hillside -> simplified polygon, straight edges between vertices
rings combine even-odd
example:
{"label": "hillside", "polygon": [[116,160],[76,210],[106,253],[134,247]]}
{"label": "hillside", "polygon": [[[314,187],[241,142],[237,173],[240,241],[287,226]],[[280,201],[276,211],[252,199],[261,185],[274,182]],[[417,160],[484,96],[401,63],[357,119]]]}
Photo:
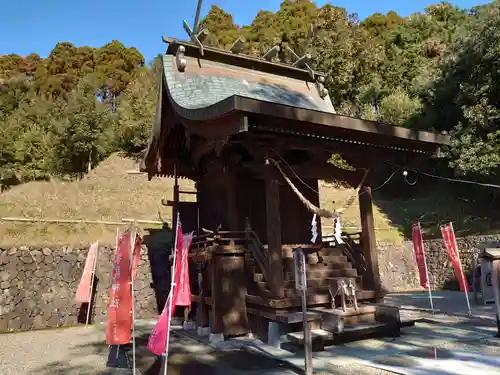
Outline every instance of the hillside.
{"label": "hillside", "polygon": [[[170,219],[170,210],[160,204],[163,198],[171,198],[173,181],[169,179],[155,179],[148,181],[145,175],[127,173],[132,170],[137,170],[136,161],[114,154],[80,181],[36,181],[14,187],[0,195],[0,217],[25,217],[51,219],[76,219],[120,222],[124,217],[139,220],[161,221],[158,214],[159,209],[164,220]],[[29,223],[2,222],[0,236],[2,245],[19,244],[39,245],[44,244],[84,244],[97,239],[104,243],[114,243],[117,225],[77,224]],[[183,189],[194,189],[192,182],[184,180],[180,182]],[[144,229],[161,227],[161,225],[140,225]]]}
{"label": "hillside", "polygon": [[[172,197],[173,180],[169,179],[155,179],[148,181],[145,175],[127,173],[137,169],[136,161],[114,154],[83,179],[79,181],[68,182],[56,180],[44,182],[39,181],[13,187],[0,195],[0,217],[16,217],[54,219],[76,219],[120,222],[124,218],[159,221],[159,210],[164,220],[170,221],[171,209],[161,206],[161,199]],[[500,232],[500,222],[491,219],[495,213],[486,212],[437,188],[431,191],[423,189],[422,196],[409,199],[390,199],[375,194],[375,224],[377,231],[377,238],[381,241],[400,241],[404,235],[408,235],[411,223],[416,220],[420,220],[429,237],[439,235],[438,224],[448,220],[454,220],[458,235],[491,233],[496,231]],[[2,221],[0,228],[0,246],[19,245],[65,244],[70,245],[86,244],[97,239],[102,243],[114,243],[117,225],[87,224],[66,224],[11,222]],[[322,183],[320,189],[321,199],[323,207],[329,207],[332,201],[345,202],[354,190]],[[345,213],[342,218],[345,231],[356,231],[360,229],[359,216],[359,208],[355,202]],[[181,188],[187,190],[194,190],[193,182],[186,180],[180,180]],[[143,224],[144,233],[161,228],[159,224]],[[331,230],[331,223],[323,222],[324,233]]]}

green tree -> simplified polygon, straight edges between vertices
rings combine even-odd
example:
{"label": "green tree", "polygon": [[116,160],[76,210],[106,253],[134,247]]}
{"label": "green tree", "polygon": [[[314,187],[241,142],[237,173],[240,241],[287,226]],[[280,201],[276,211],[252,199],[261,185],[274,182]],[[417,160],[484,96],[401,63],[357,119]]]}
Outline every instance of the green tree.
{"label": "green tree", "polygon": [[500,30],[498,26],[500,19],[500,4],[496,2],[472,17],[476,20],[468,25],[468,38],[457,41],[450,56],[446,61],[442,69],[442,76],[437,80],[424,99],[424,110],[418,126],[451,131],[453,138],[453,144],[449,151],[450,165],[464,173],[492,174],[496,172],[500,166],[499,132],[500,128],[500,110],[498,106],[500,99],[499,73],[500,69]]}
{"label": "green tree", "polygon": [[158,85],[154,70],[145,68],[136,74],[136,78],[131,82],[121,96],[120,105],[118,109],[118,129],[121,148],[130,153],[136,153],[141,151],[146,148],[149,140],[150,130],[153,124],[158,92]]}
{"label": "green tree", "polygon": [[232,15],[228,13],[216,5],[212,5],[212,6],[206,17],[203,18],[200,22],[200,30],[205,29],[209,33],[205,43],[218,48],[229,48],[241,34],[239,26],[234,24]]}
{"label": "green tree", "polygon": [[412,116],[417,115],[421,108],[419,99],[410,97],[408,93],[401,89],[397,89],[397,90],[383,98],[380,103],[378,110],[378,116],[375,118],[379,121],[396,125],[404,125]]}
{"label": "green tree", "polygon": [[104,101],[111,104],[113,111],[117,108],[119,96],[126,88],[129,83],[133,80],[136,69],[141,68],[144,64],[144,56],[134,47],[127,48],[120,42],[115,40],[102,47],[95,50],[94,55],[94,61],[95,67],[94,69],[96,82],[100,89],[99,94]]}
{"label": "green tree", "polygon": [[88,170],[89,166],[96,164],[116,150],[114,120],[109,106],[101,102],[97,97],[98,91],[97,86],[89,79],[83,79],[70,95],[69,100],[62,113],[62,117],[58,119],[54,128],[54,135],[51,159],[53,169],[59,174],[82,177]]}

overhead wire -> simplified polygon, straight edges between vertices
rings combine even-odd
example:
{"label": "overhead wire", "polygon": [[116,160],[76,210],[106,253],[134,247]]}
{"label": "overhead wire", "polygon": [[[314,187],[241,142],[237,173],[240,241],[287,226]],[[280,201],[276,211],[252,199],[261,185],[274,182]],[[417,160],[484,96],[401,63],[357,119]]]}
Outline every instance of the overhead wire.
{"label": "overhead wire", "polygon": [[[483,183],[482,183],[475,181],[461,179],[445,177],[436,175],[429,173],[420,171],[416,169],[408,167],[404,167],[391,162],[386,162],[393,165],[399,169],[402,169],[414,172],[414,173],[423,175],[429,177],[438,179],[446,181],[460,183],[464,183],[479,186],[500,189],[500,185],[495,184]],[[410,185],[412,184],[407,181]]]}

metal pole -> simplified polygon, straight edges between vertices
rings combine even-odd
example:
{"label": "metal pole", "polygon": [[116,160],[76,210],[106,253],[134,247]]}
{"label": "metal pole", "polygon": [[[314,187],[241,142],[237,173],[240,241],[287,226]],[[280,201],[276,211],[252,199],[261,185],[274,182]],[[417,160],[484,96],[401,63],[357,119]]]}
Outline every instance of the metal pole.
{"label": "metal pole", "polygon": [[[430,305],[433,316],[434,314],[434,309],[432,297],[430,281],[427,264],[426,259],[425,248],[424,250],[423,240],[421,244],[422,248],[422,252],[424,263],[425,270],[427,282],[428,292],[429,293]],[[420,233],[422,233],[421,227],[419,222],[418,225]],[[422,240],[422,237],[419,239]]]}
{"label": "metal pole", "polygon": [[130,247],[131,245],[130,254],[130,261],[131,283],[131,289],[132,311],[132,342],[133,346],[132,350],[133,358],[133,375],[137,374],[136,373],[136,350],[135,317],[135,305],[134,282],[134,267],[133,269],[134,261],[134,254],[136,239],[137,232],[135,222],[132,229],[131,234]]}
{"label": "metal pole", "polygon": [[494,298],[496,310],[497,333],[496,337],[500,337],[500,260],[492,260],[492,285],[494,294]]}
{"label": "metal pole", "polygon": [[301,299],[303,323],[304,341],[305,367],[305,375],[312,375],[312,344],[310,326],[307,317],[307,285],[306,266],[305,255],[302,248],[295,248],[294,253],[295,289],[301,292]]}
{"label": "metal pole", "polygon": [[454,243],[457,254],[458,259],[462,282],[464,286],[465,295],[468,308],[468,312],[469,316],[472,316],[472,313],[469,299],[468,290],[468,284],[466,281],[461,261],[459,251],[457,244],[455,235],[452,222],[450,222],[450,228],[453,234]]}
{"label": "metal pole", "polygon": [[168,304],[169,302],[168,318],[168,328],[166,344],[165,349],[164,374],[167,375],[168,359],[169,344],[169,340],[171,325],[172,308],[174,295],[175,281],[175,271],[177,259],[176,253],[177,253],[178,229],[179,217],[179,213],[177,212],[175,232],[175,237],[173,248],[174,253],[173,258],[173,263],[171,275],[171,288],[169,293],[169,297]]}
{"label": "metal pole", "polygon": [[90,300],[88,306],[86,320],[86,329],[88,326],[89,321],[90,317],[90,314],[92,302],[92,297],[94,284],[96,268],[98,255],[98,241],[96,244],[97,247],[93,265],[92,276],[92,278],[90,288]]}
{"label": "metal pole", "polygon": [[[119,233],[119,228],[117,228],[116,237],[115,253],[115,257],[116,257],[116,253],[118,249]],[[118,344],[116,350],[116,360],[118,360],[119,356],[120,344]]]}
{"label": "metal pole", "polygon": [[312,344],[311,333],[309,323],[307,317],[307,290],[303,288],[301,297],[302,303],[303,326],[304,334],[305,363],[305,375],[312,375]]}

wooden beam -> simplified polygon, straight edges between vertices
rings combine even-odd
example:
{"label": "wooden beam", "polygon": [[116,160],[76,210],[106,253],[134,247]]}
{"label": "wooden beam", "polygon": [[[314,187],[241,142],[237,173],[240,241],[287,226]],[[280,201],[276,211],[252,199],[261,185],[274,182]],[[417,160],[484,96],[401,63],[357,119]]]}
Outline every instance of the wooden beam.
{"label": "wooden beam", "polygon": [[282,255],[282,238],[281,233],[280,202],[279,191],[280,185],[278,181],[273,179],[266,179],[266,204],[268,251],[269,277],[268,284],[273,296],[280,298],[284,296],[283,262]]}
{"label": "wooden beam", "polygon": [[[371,168],[372,165],[380,163],[380,161],[393,160],[401,163],[407,159],[410,154],[412,158],[429,158],[429,155],[424,153],[409,153],[408,151],[392,149],[380,147],[371,147],[361,143],[353,142],[332,141],[320,138],[313,138],[297,135],[276,133],[258,132],[251,132],[251,139],[247,138],[237,138],[231,142],[239,143],[248,150],[252,150],[252,154],[257,154],[257,150],[260,149],[260,154],[267,152],[269,156],[273,157],[274,152],[270,149],[276,149],[280,154],[285,150],[295,149],[308,151],[312,153],[339,154],[353,166],[359,168]],[[280,144],[286,145],[284,149],[280,149]]]}
{"label": "wooden beam", "polygon": [[193,295],[192,293],[191,297],[192,301],[197,303],[201,301],[208,305],[212,305],[213,303],[213,298],[211,297],[202,297],[198,295]]}
{"label": "wooden beam", "polygon": [[[363,176],[363,171],[358,170],[356,171],[352,171],[341,169],[330,164],[319,165],[316,163],[309,163],[296,166],[291,166],[293,172],[302,178],[307,179],[324,179],[322,180],[334,179],[344,181],[354,187],[358,186]],[[243,167],[250,169],[254,173],[261,177],[265,177],[269,170],[269,166],[262,163],[254,162],[248,162],[243,164]],[[288,167],[283,167],[284,171],[290,171],[290,178],[294,179],[295,177]]]}
{"label": "wooden beam", "polygon": [[359,192],[359,203],[362,232],[361,234],[363,251],[365,258],[369,266],[368,273],[369,280],[365,281],[370,284],[365,286],[370,289],[381,290],[382,288],[378,260],[378,254],[376,242],[373,209],[371,188],[368,186],[362,186]]}

